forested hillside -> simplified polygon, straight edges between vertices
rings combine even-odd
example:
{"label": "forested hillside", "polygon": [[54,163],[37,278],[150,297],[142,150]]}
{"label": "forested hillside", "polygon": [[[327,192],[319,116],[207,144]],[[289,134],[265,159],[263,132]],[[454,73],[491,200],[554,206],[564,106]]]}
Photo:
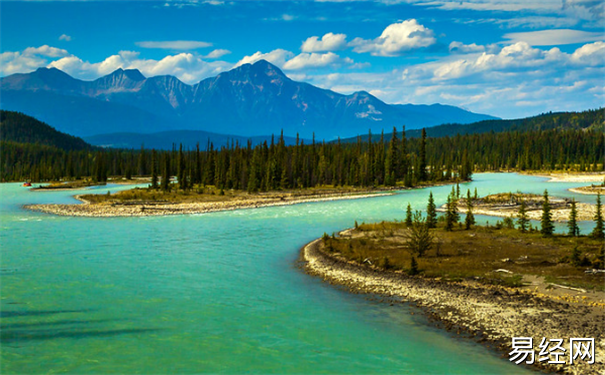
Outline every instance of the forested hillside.
{"label": "forested hillside", "polygon": [[[556,129],[564,130],[573,129],[588,129],[598,131],[605,132],[605,108],[580,112],[571,112],[549,113],[527,118],[507,120],[489,120],[481,121],[470,124],[448,124],[431,127],[426,129],[427,136],[432,137],[441,137],[471,134],[479,134],[491,132],[499,133],[516,131],[520,132]],[[421,136],[421,129],[409,130],[406,133],[409,138],[416,138]],[[347,138],[344,142],[356,142],[358,138]],[[369,135],[363,135],[362,140],[367,141]]]}
{"label": "forested hillside", "polygon": [[80,150],[91,149],[92,147],[80,138],[76,137],[57,131],[52,127],[34,118],[18,112],[0,110],[0,139],[4,142],[29,143],[54,147],[66,150]]}

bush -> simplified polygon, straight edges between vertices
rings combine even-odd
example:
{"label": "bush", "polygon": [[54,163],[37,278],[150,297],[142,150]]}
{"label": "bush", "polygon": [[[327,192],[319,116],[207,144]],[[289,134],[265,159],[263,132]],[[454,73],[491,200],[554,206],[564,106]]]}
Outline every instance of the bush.
{"label": "bush", "polygon": [[426,219],[422,218],[421,214],[418,210],[414,216],[413,225],[409,229],[408,233],[405,236],[407,240],[406,245],[411,252],[419,257],[421,257],[432,248],[434,240],[433,236],[427,223],[426,224]]}
{"label": "bush", "polygon": [[514,229],[514,223],[512,218],[511,217],[507,217],[503,219],[503,226],[508,229]]}

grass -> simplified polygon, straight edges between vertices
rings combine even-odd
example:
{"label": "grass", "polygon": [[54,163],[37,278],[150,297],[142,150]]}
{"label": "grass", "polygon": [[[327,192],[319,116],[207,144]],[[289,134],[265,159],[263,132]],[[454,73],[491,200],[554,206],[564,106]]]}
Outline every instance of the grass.
{"label": "grass", "polygon": [[328,195],[362,193],[381,189],[326,186],[302,189],[250,193],[241,190],[225,189],[219,189],[213,186],[196,186],[192,189],[186,191],[178,189],[174,184],[170,191],[157,190],[149,188],[137,188],[126,190],[113,194],[94,194],[84,195],[81,197],[93,203],[112,203],[131,204],[144,203],[148,204],[159,203],[183,203],[206,202],[221,202],[246,199],[281,199],[301,197],[316,197]]}
{"label": "grass", "polygon": [[[541,276],[554,283],[605,291],[605,274],[586,274],[584,271],[597,265],[603,241],[584,236],[574,237],[559,235],[544,237],[537,232],[523,233],[515,229],[488,227],[475,227],[468,231],[460,227],[450,232],[446,231],[441,223],[431,231],[435,239],[432,249],[422,257],[415,256],[421,274],[426,277],[457,281],[470,279],[489,284],[512,286],[522,286],[522,275],[532,275]],[[372,224],[361,224],[350,232],[337,237],[324,238],[322,242],[326,252],[337,255],[361,264],[371,264],[381,269],[410,271],[412,254],[406,247],[406,225],[401,222],[383,222]],[[572,264],[572,250],[577,245],[584,259],[583,266]],[[504,269],[514,273],[494,272],[499,269]]]}

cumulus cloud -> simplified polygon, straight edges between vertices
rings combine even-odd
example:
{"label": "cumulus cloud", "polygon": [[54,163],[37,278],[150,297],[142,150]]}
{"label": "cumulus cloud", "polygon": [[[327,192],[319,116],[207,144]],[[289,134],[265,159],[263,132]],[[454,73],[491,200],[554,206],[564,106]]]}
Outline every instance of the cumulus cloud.
{"label": "cumulus cloud", "polygon": [[159,49],[182,50],[190,50],[209,47],[213,45],[207,42],[201,41],[197,41],[177,40],[175,41],[143,41],[134,43],[139,47],[151,49]]}
{"label": "cumulus cloud", "polygon": [[295,55],[291,52],[286,50],[281,49],[277,49],[267,53],[263,53],[259,51],[250,56],[246,56],[236,63],[234,67],[237,67],[247,63],[252,64],[260,60],[265,60],[274,64],[280,67],[284,65],[286,60],[293,57]]}
{"label": "cumulus cloud", "polygon": [[66,34],[62,34],[59,38],[59,40],[64,41],[71,41],[72,37]]}
{"label": "cumulus cloud", "polygon": [[287,61],[282,67],[286,70],[297,70],[309,68],[316,68],[346,64],[352,64],[353,60],[349,58],[343,58],[332,52],[326,53],[302,53]]}
{"label": "cumulus cloud", "polygon": [[605,60],[605,43],[600,41],[591,44],[587,44],[577,49],[570,57],[571,61],[577,64],[591,66],[597,66],[602,65]]}
{"label": "cumulus cloud", "polygon": [[173,75],[187,83],[195,83],[204,78],[215,75],[231,68],[231,64],[222,61],[208,62],[203,60],[202,57],[189,53],[181,53],[174,55],[169,55],[159,60],[141,58],[139,52],[129,51],[120,51],[117,55],[113,55],[100,62],[92,63],[82,60],[74,55],[65,57],[50,63],[48,67],[55,67],[66,72],[71,75],[83,79],[93,79],[103,75],[109,74],[119,68],[128,69],[139,69],[146,77],[161,75]]}
{"label": "cumulus cloud", "polygon": [[545,30],[529,32],[508,33],[504,35],[504,38],[515,42],[522,41],[534,46],[543,46],[560,45],[582,43],[603,40],[605,39],[605,34],[600,32],[591,32],[568,29],[553,29],[549,30]]}
{"label": "cumulus cloud", "polygon": [[326,34],[320,39],[316,36],[312,36],[304,41],[301,47],[301,51],[309,53],[316,52],[321,52],[336,51],[344,49],[347,45],[346,40],[346,34],[335,34],[330,32]]}
{"label": "cumulus cloud", "polygon": [[281,49],[277,49],[267,53],[263,53],[259,51],[250,56],[246,56],[236,63],[235,67],[248,63],[252,64],[260,60],[265,60],[285,70],[291,70],[289,71],[327,67],[338,67],[344,65],[354,65],[354,61],[347,57],[343,58],[333,52],[323,53],[303,53],[296,55],[289,51]]}
{"label": "cumulus cloud", "polygon": [[375,56],[398,56],[407,51],[430,46],[436,43],[433,31],[420,24],[414,19],[410,19],[402,22],[389,25],[378,38],[370,40],[360,38],[356,38],[348,45],[352,46],[354,51],[358,53],[370,53]]}
{"label": "cumulus cloud", "polygon": [[211,59],[216,59],[231,53],[231,51],[224,49],[216,49],[212,51],[207,55],[201,57]]}
{"label": "cumulus cloud", "polygon": [[449,51],[452,53],[459,53],[464,54],[481,52],[485,51],[485,46],[478,45],[474,43],[467,45],[464,44],[460,42],[454,41],[450,43],[449,47]]}
{"label": "cumulus cloud", "polygon": [[66,50],[48,46],[47,44],[39,47],[29,47],[21,52],[5,52],[0,55],[0,74],[5,75],[29,72],[39,67],[44,66],[48,63],[48,58],[58,58],[67,56],[69,54]]}

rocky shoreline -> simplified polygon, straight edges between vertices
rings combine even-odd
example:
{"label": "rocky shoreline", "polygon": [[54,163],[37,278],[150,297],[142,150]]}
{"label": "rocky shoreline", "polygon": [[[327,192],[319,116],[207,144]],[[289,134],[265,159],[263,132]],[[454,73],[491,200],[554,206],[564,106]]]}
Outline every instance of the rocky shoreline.
{"label": "rocky shoreline", "polygon": [[394,192],[384,192],[370,193],[359,193],[329,194],[296,196],[277,198],[264,198],[260,197],[216,202],[161,203],[157,202],[119,204],[121,203],[91,203],[79,196],[74,196],[83,204],[42,204],[24,205],[25,209],[63,216],[92,217],[120,217],[153,216],[190,214],[200,214],[214,212],[263,207],[291,205],[295,204],[328,201],[358,199],[392,195]]}
{"label": "rocky shoreline", "polygon": [[600,186],[590,185],[592,186],[588,186],[576,188],[573,188],[567,189],[571,192],[588,195],[596,195],[598,194],[605,195],[605,186]]}
{"label": "rocky shoreline", "polygon": [[520,172],[523,174],[532,176],[549,178],[549,182],[603,182],[605,178],[605,172],[578,172],[572,173],[566,172],[564,173],[562,172],[544,173]]}
{"label": "rocky shoreline", "polygon": [[[501,217],[509,217],[516,220],[518,216],[518,208],[511,209],[507,208],[499,208],[495,207],[491,208],[474,207],[472,211],[474,215],[481,215]],[[596,206],[591,204],[583,203],[576,203],[578,216],[577,217],[577,221],[593,221],[596,211]],[[556,208],[551,210],[552,216],[552,220],[556,222],[568,222],[571,209],[569,208]],[[542,214],[542,210],[527,210],[527,217],[532,220],[541,220]],[[459,205],[457,210],[461,213],[466,213],[468,209],[463,205]],[[444,205],[437,209],[438,212],[446,212],[446,206]]]}
{"label": "rocky shoreline", "polygon": [[[384,271],[368,266],[361,266],[332,255],[327,254],[321,250],[321,240],[317,239],[301,249],[301,259],[308,274],[320,277],[332,284],[343,285],[353,292],[378,294],[387,297],[391,301],[412,302],[425,310],[431,317],[440,322],[449,330],[465,331],[480,342],[495,347],[506,359],[511,349],[512,337],[532,337],[537,361],[529,368],[569,374],[604,374],[605,367],[605,304],[588,302],[577,291],[577,297],[571,290],[568,298],[555,298],[527,289],[514,289],[468,282],[453,282],[409,276],[401,272]],[[543,337],[550,339],[562,338],[569,345],[569,338],[595,338],[595,364],[577,361],[572,365],[556,365],[538,361],[539,345]],[[569,358],[561,357],[568,362]]]}

